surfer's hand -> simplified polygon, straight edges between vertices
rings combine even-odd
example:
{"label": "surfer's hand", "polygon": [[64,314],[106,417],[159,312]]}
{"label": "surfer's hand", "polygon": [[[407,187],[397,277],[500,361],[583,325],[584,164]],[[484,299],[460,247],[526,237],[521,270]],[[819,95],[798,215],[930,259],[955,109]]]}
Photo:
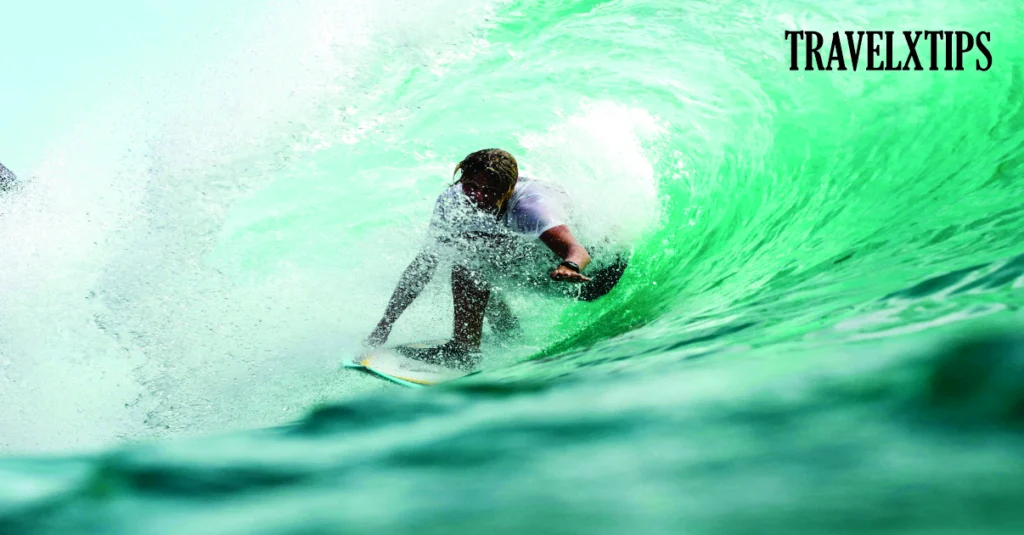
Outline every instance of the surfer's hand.
{"label": "surfer's hand", "polygon": [[589,282],[591,279],[565,266],[560,265],[550,272],[550,276],[553,280],[569,282]]}
{"label": "surfer's hand", "polygon": [[366,344],[373,347],[380,346],[386,343],[390,333],[391,325],[381,321],[365,341]]}

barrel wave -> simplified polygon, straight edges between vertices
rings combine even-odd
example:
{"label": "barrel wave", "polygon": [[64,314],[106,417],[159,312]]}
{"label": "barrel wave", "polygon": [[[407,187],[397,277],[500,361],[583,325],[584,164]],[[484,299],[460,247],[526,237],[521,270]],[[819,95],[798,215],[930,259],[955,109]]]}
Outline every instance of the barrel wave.
{"label": "barrel wave", "polygon": [[[174,59],[153,47],[141,68],[129,56],[109,60],[123,73],[84,106],[90,113],[18,170],[19,187],[0,198],[4,262],[0,287],[0,398],[8,408],[0,418],[0,531],[133,533],[458,532],[711,533],[762,532],[1007,533],[1023,525],[1020,445],[1024,402],[1024,224],[1024,8],[1017,2],[813,2],[521,1],[477,3],[391,1],[373,8],[306,0],[211,12],[207,21],[171,17],[191,43]],[[432,205],[463,155],[487,146],[510,150],[529,174],[561,184],[575,200],[578,232],[589,243],[611,240],[630,250],[630,265],[616,289],[593,304],[511,292],[505,296],[523,323],[524,338],[511,346],[485,336],[480,372],[436,388],[408,391],[338,367],[361,349],[401,273],[423,243]],[[791,70],[786,30],[843,31],[990,31],[992,66],[988,71],[827,72]],[[443,269],[394,328],[392,342],[443,337],[452,329],[451,292]]]}

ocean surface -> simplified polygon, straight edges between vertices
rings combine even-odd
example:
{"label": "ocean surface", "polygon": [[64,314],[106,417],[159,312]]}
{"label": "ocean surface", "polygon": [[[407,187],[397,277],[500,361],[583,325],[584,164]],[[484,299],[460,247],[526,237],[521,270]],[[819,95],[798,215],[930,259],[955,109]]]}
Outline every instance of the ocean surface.
{"label": "ocean surface", "polygon": [[[79,5],[0,6],[0,160],[19,176],[19,187],[0,195],[0,533],[222,534],[389,533],[971,533],[1024,533],[1024,16],[1018,0],[963,1],[457,1],[453,0],[141,2],[107,0]],[[377,322],[400,274],[421,246],[434,199],[452,180],[452,168],[467,152],[505,147],[528,173],[563,185],[576,201],[580,236],[614,240],[631,250],[631,264],[617,289],[594,304],[507,293],[525,328],[522,341],[501,346],[485,330],[480,372],[440,387],[411,390],[342,368]],[[957,72],[791,72],[785,30],[958,30],[991,32],[992,69]],[[393,342],[445,337],[451,330],[451,297],[443,270],[394,328]]]}

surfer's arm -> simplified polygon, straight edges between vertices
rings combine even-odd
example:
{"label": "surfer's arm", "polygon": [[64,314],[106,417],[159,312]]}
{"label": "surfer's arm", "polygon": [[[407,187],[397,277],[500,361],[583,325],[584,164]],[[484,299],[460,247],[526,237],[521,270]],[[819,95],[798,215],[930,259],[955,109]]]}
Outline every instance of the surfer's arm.
{"label": "surfer's arm", "polygon": [[[579,266],[581,271],[591,262],[591,258],[587,250],[577,240],[566,225],[560,225],[547,230],[538,237],[544,244],[563,260],[574,263]],[[551,279],[563,281],[582,282],[590,281],[589,278],[565,266],[560,265],[550,272]]]}
{"label": "surfer's arm", "polygon": [[416,298],[431,279],[439,263],[436,255],[426,250],[420,252],[403,273],[397,286],[390,299],[383,317],[366,341],[371,345],[380,345],[386,342],[394,323],[398,318]]}

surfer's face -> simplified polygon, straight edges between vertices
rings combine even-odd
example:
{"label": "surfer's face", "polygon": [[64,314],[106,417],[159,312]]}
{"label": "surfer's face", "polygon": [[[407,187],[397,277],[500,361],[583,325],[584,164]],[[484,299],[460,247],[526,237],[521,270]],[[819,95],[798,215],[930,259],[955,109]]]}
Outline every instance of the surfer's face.
{"label": "surfer's face", "polygon": [[478,174],[465,177],[462,181],[463,192],[474,206],[481,210],[489,212],[497,212],[511,195],[512,191],[499,191],[487,180],[486,175]]}

